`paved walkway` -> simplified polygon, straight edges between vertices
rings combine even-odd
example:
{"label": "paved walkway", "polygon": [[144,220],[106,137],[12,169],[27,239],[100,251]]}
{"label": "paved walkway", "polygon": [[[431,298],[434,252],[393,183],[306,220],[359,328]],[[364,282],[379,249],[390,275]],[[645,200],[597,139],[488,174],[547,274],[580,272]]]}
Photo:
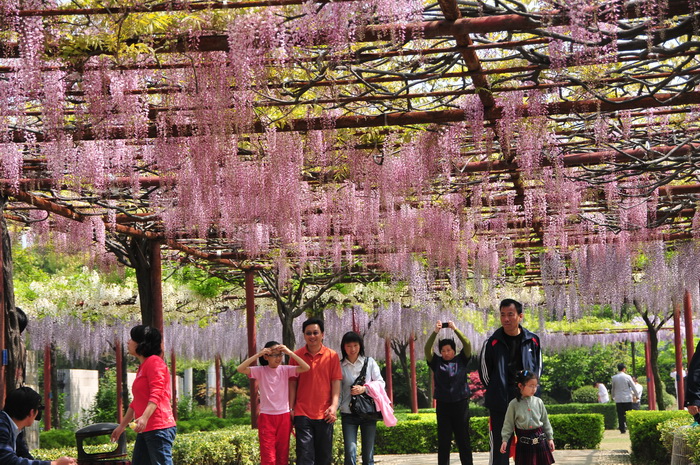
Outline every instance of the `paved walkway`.
{"label": "paved walkway", "polygon": [[[606,430],[600,450],[558,450],[553,453],[556,463],[562,465],[630,465],[629,453],[630,445],[628,435],[622,435],[617,431]],[[375,455],[375,461],[376,465],[437,465],[437,454],[416,454],[414,455]],[[488,465],[488,453],[481,452],[472,454],[474,465]],[[458,454],[454,452],[451,456],[451,463],[456,465],[460,463]]]}
{"label": "paved walkway", "polygon": [[[594,450],[561,450],[554,453],[555,460],[557,464],[566,465],[630,465],[629,451],[624,450],[612,451]],[[375,463],[378,465],[437,465],[437,454],[416,454],[414,455],[381,455],[375,456]],[[474,465],[488,465],[489,460],[488,453],[479,452],[473,454],[473,461]],[[455,453],[451,455],[451,464],[459,465],[459,455]]]}

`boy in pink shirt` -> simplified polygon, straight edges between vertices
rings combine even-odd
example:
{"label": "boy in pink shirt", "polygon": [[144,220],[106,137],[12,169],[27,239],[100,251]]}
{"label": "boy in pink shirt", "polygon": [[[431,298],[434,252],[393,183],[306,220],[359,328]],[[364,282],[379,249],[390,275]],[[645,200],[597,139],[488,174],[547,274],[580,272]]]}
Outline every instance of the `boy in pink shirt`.
{"label": "boy in pink shirt", "polygon": [[[289,442],[292,426],[289,402],[289,379],[309,370],[309,365],[297,355],[285,346],[274,341],[268,341],[260,352],[252,356],[240,364],[236,371],[247,375],[250,379],[258,379],[260,398],[260,413],[258,419],[258,427],[261,461],[261,465],[287,465],[289,460]],[[282,354],[287,354],[297,361],[298,366],[282,365]],[[261,366],[249,366],[258,359]]]}

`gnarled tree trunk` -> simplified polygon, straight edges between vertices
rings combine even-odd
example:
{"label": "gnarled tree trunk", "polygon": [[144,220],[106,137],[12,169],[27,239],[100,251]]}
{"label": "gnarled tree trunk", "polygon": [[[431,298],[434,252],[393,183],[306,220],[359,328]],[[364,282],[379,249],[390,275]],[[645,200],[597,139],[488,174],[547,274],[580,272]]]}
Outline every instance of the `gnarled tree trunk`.
{"label": "gnarled tree trunk", "polygon": [[[5,368],[5,380],[3,388],[7,391],[20,387],[25,381],[26,350],[20,331],[18,313],[15,307],[13,280],[13,267],[10,237],[3,214],[8,198],[1,196],[0,201],[0,237],[1,248],[0,252],[2,256],[0,273],[2,274],[2,299],[5,322],[4,326],[5,348],[7,352],[7,364]],[[0,396],[0,403],[4,403],[4,396]]]}
{"label": "gnarled tree trunk", "polygon": [[136,237],[130,237],[117,235],[113,241],[107,241],[106,245],[108,249],[116,255],[119,262],[135,270],[137,282],[142,322],[144,325],[155,326],[154,296],[152,277],[152,257],[153,247],[159,247],[160,244],[148,239]]}

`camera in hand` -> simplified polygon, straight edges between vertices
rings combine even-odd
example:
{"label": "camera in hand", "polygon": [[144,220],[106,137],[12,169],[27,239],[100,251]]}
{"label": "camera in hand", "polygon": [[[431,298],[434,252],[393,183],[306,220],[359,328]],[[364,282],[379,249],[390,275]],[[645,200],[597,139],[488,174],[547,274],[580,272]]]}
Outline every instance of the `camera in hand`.
{"label": "camera in hand", "polygon": [[442,322],[442,328],[448,328],[449,326],[449,322]]}

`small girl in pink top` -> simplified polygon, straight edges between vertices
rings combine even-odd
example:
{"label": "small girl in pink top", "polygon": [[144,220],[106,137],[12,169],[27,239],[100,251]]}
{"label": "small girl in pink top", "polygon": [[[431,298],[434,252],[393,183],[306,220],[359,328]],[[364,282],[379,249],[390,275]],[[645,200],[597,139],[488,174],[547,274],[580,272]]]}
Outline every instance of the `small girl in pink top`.
{"label": "small girl in pink top", "polygon": [[[246,375],[250,378],[258,380],[260,400],[260,413],[258,419],[258,427],[261,461],[261,465],[287,465],[289,461],[289,443],[292,427],[292,413],[290,415],[288,379],[311,369],[309,365],[301,358],[285,346],[274,341],[268,341],[261,351],[247,359],[238,366],[237,371]],[[287,354],[296,360],[299,366],[282,365],[282,354]],[[261,366],[250,366],[257,358]]]}

